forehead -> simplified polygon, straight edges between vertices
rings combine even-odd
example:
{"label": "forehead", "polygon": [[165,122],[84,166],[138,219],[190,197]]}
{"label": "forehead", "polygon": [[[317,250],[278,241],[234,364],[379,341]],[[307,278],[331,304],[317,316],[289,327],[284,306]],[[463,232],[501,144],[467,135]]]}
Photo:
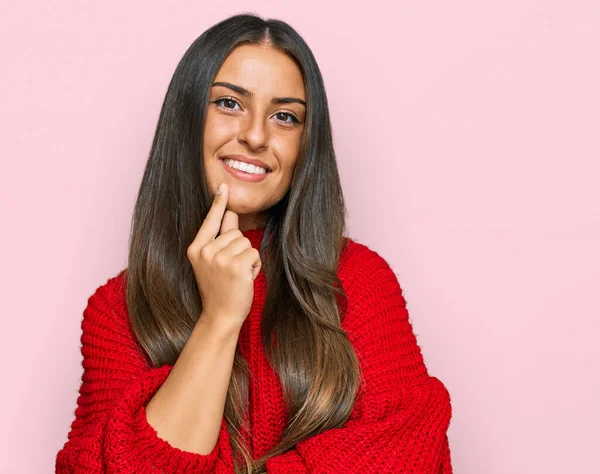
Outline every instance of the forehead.
{"label": "forehead", "polygon": [[263,95],[269,98],[273,96],[292,96],[305,99],[304,85],[301,70],[292,58],[278,49],[253,44],[237,46],[227,57],[215,77],[215,81],[229,82],[243,87],[253,92],[258,96]]}

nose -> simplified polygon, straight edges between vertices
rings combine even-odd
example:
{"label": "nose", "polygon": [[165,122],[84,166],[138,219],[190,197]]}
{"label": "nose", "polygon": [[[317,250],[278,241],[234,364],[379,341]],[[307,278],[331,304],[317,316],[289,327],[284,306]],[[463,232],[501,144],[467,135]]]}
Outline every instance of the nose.
{"label": "nose", "polygon": [[249,114],[241,124],[238,136],[238,140],[242,143],[244,143],[253,150],[257,150],[266,146],[267,140],[267,132],[263,118],[260,114]]}

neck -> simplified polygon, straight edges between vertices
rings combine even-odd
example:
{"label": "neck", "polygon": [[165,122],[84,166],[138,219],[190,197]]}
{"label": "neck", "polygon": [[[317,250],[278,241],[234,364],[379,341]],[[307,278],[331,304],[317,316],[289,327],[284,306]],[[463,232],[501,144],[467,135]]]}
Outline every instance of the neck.
{"label": "neck", "polygon": [[253,229],[261,228],[265,227],[266,223],[266,214],[257,215],[259,214],[255,214],[253,215],[239,215],[239,228],[242,232]]}

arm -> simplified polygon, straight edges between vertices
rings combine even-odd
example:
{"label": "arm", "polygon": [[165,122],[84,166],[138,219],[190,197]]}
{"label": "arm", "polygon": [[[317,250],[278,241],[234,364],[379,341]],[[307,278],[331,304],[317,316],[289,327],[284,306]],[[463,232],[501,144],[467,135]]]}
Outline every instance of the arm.
{"label": "arm", "polygon": [[385,260],[367,247],[361,246],[345,265],[346,281],[345,287],[348,297],[348,312],[342,324],[357,353],[363,373],[363,383],[350,418],[342,428],[329,430],[298,443],[294,449],[266,461],[266,469],[269,474],[317,473],[373,473],[452,474],[447,433],[451,415],[450,395],[439,379],[429,376],[409,320],[405,301],[396,276]]}
{"label": "arm", "polygon": [[201,316],[169,375],[145,408],[147,421],[157,430],[160,437],[180,449],[200,454],[210,454],[216,445],[223,417],[224,406],[232,370],[235,351],[239,335],[239,329],[226,331],[212,326],[207,318]]}
{"label": "arm", "polygon": [[[112,472],[132,473],[143,472],[206,472],[228,473],[233,472],[232,456],[225,421],[219,416],[219,432],[216,444],[211,452],[204,454],[180,449],[158,435],[157,431],[146,419],[146,405],[169,378],[174,366],[167,365],[157,368],[149,368],[141,349],[137,345],[127,316],[124,299],[118,287],[121,280],[117,277],[110,280],[89,298],[82,322],[81,350],[83,357],[83,372],[75,416],[65,446],[57,453],[55,469],[58,474],[74,473],[81,474]],[[175,386],[182,381],[187,368],[180,364],[179,370],[154,404],[153,423],[177,444],[181,442],[173,426],[162,421],[167,401]],[[202,350],[207,357],[217,357],[213,345],[200,349],[195,345],[186,350],[186,364]],[[191,390],[172,403],[182,406],[186,397],[190,398]],[[195,385],[201,384],[202,368],[193,375]],[[196,421],[204,414],[198,410],[189,417]],[[193,335],[198,341],[203,337],[200,329]],[[175,412],[179,417],[184,409],[179,407]],[[220,381],[228,377],[223,369]],[[202,436],[195,435],[199,446]]]}

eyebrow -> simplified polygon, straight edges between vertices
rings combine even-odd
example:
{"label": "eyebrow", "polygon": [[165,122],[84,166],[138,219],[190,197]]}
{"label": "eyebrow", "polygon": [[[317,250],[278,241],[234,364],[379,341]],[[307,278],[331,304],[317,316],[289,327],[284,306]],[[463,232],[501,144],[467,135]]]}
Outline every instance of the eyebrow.
{"label": "eyebrow", "polygon": [[[214,82],[211,86],[222,86],[230,89],[246,97],[252,98],[254,95],[254,93],[240,86],[226,82]],[[305,101],[299,98],[287,97],[276,97],[271,100],[271,104],[281,104],[298,103],[303,105],[306,107]]]}

